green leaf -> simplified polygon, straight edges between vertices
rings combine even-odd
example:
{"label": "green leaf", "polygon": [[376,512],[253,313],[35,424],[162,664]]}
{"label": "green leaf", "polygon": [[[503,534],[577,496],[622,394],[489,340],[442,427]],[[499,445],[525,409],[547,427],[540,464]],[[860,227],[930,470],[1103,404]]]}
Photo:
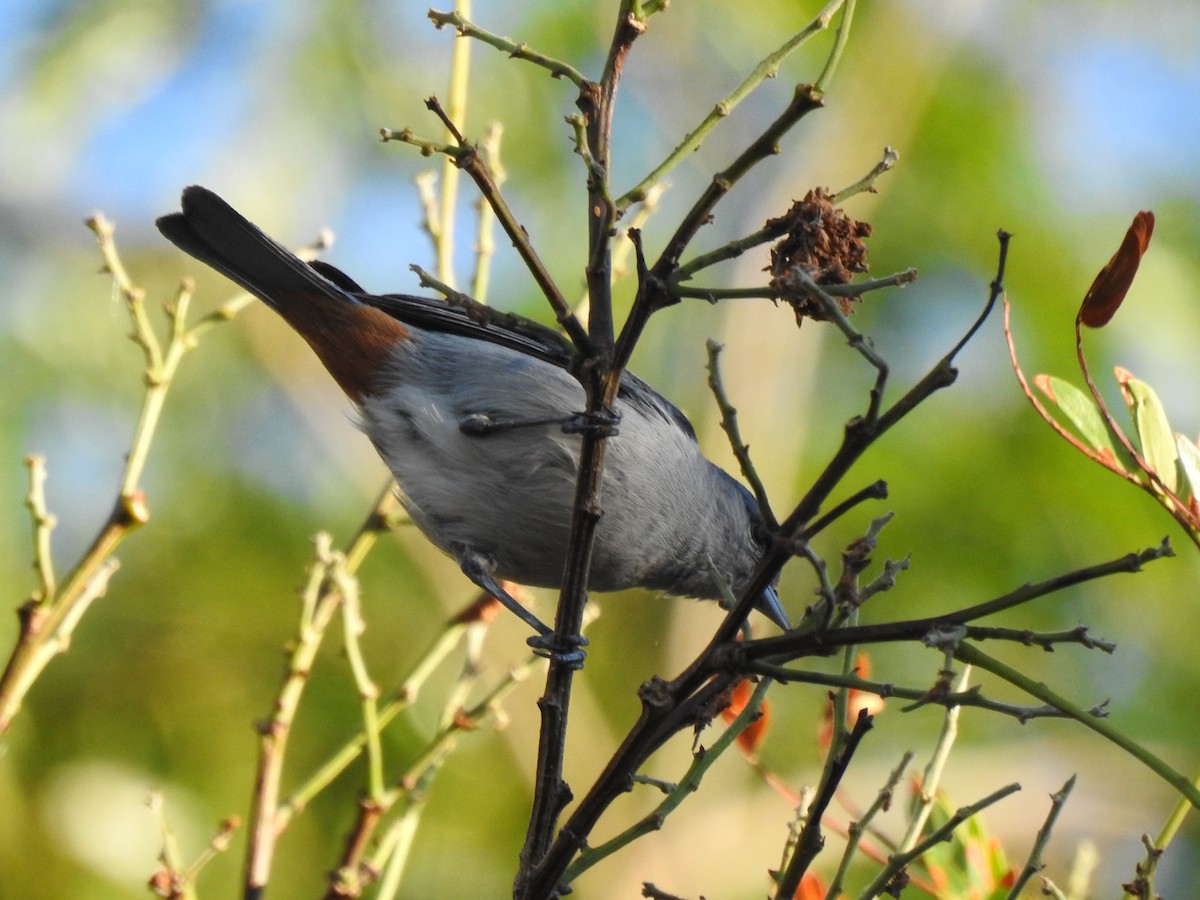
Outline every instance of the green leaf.
{"label": "green leaf", "polygon": [[1175,438],[1160,400],[1150,386],[1131,375],[1127,370],[1117,368],[1117,377],[1125,393],[1135,424],[1143,457],[1169,491],[1176,492],[1178,481],[1177,471],[1178,455]]}
{"label": "green leaf", "polygon": [[1176,435],[1176,446],[1178,451],[1180,483],[1178,492],[1180,499],[1187,503],[1194,497],[1200,496],[1200,448],[1183,435]]}
{"label": "green leaf", "polygon": [[1137,472],[1137,466],[1132,457],[1116,437],[1092,398],[1073,384],[1053,376],[1041,375],[1036,380],[1036,384],[1059,408],[1078,432],[1079,436],[1101,455],[1107,455],[1125,472]]}

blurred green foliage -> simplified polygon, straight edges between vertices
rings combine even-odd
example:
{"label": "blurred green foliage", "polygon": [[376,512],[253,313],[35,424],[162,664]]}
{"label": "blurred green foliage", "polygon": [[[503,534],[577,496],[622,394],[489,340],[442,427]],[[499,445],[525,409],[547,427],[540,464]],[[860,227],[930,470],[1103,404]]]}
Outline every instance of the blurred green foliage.
{"label": "blurred green foliage", "polygon": [[[10,608],[32,588],[22,455],[46,454],[59,568],[74,560],[110,506],[138,402],[140,358],[81,219],[97,204],[116,222],[123,259],[156,306],[185,272],[197,276],[196,308],[205,312],[229,297],[231,285],[174,254],[151,228],[187,182],[211,185],[281,240],[301,245],[330,223],[342,238],[328,257],[374,289],[414,290],[408,263],[430,264],[410,178],[432,162],[375,137],[380,125],[438,133],[421,100],[444,90],[452,34],[435,32],[416,5],[372,2],[157,4],[113,0],[30,8],[4,39],[14,42],[0,114],[8,145],[0,159],[0,265],[7,277],[0,317],[0,548]],[[331,383],[283,324],[256,307],[205,337],[175,384],[146,478],[152,521],[123,547],[112,586],[32,692],[0,759],[0,897],[143,897],[159,841],[142,799],[158,787],[189,858],[225,815],[246,814],[255,758],[253,723],[268,714],[315,530],[351,535],[386,476]],[[901,152],[900,166],[847,210],[873,224],[872,275],[918,266],[917,285],[868,297],[854,320],[893,365],[891,391],[900,391],[951,346],[982,305],[995,265],[997,227],[1015,232],[1007,282],[1026,371],[1074,372],[1071,323],[1080,299],[1138,205],[1158,213],[1158,233],[1125,309],[1106,333],[1088,336],[1094,370],[1123,363],[1156,386],[1175,425],[1194,431],[1198,190],[1194,175],[1143,180],[1131,158],[1127,179],[1146,193],[1127,206],[1128,185],[1067,178],[1054,166],[1056,82],[1062,42],[1178,62],[1170,21],[1195,22],[1188,3],[1163,2],[1145,16],[1118,3],[864,4],[826,104],[721,208],[697,250],[749,232],[817,184],[838,188],[865,174],[889,143]],[[1175,536],[1182,555],[1148,570],[1059,594],[1003,616],[1004,625],[1052,629],[1084,623],[1119,644],[1118,655],[998,647],[997,652],[1086,705],[1111,697],[1113,719],[1187,772],[1200,766],[1195,718],[1198,559],[1150,499],[1087,462],[1046,429],[1018,392],[995,317],[960,357],[960,381],[905,421],[852,472],[845,494],[884,477],[891,498],[840,520],[818,544],[830,560],[880,512],[895,510],[876,556],[913,556],[899,586],[864,609],[865,622],[930,615]],[[704,386],[704,338],[726,342],[725,381],[779,511],[803,492],[865,401],[872,374],[833,332],[760,300],[669,308],[650,327],[634,368],[687,410],[712,457],[732,466]],[[1061,878],[1081,837],[1101,844],[1100,891],[1131,877],[1141,833],[1156,831],[1172,800],[1152,775],[1081,729],[1052,720],[1018,724],[967,709],[945,786],[962,803],[1016,779],[1028,789],[987,817],[1013,860],[1022,859],[1051,792],[1075,771],[1080,783],[1060,823],[1048,873]],[[714,1],[674,4],[635,46],[618,102],[615,183],[634,184],[767,52],[803,23],[816,5],[772,0],[742,10]],[[434,790],[402,894],[411,897],[504,896],[523,834],[537,728],[537,678],[508,699],[508,729],[466,735]],[[561,116],[574,111],[571,86],[476,46],[467,133],[503,120],[507,196],[569,296],[582,287],[583,173]],[[731,756],[677,821],[579,883],[578,897],[632,896],[643,879],[686,895],[761,897],[791,810]],[[652,673],[674,674],[718,620],[710,607],[631,594],[604,598],[576,707],[568,781],[586,787],[638,710],[634,689]],[[368,624],[366,647],[376,680],[390,685],[473,590],[411,527],[384,541],[361,572]],[[699,190],[821,67],[827,37],[796,56],[678,169],[645,238],[652,253]],[[478,8],[479,22],[595,75],[602,63],[616,5],[573,1]],[[294,823],[281,842],[272,895],[312,896],[338,855],[362,772],[354,771]],[[314,675],[291,749],[289,772],[305,772],[358,726],[358,701],[335,640]],[[773,732],[761,755],[794,785],[816,776],[820,690],[775,690]],[[928,751],[941,718],[935,709],[903,716],[895,703],[880,718],[847,780],[849,796],[864,806],[904,748]],[[916,646],[876,651],[875,679],[931,685],[942,657]],[[510,252],[497,258],[492,302],[545,318],[534,288]],[[416,752],[435,726],[434,700],[388,733],[390,759]],[[523,652],[523,629],[504,618],[493,629],[486,661],[494,676]],[[202,876],[201,894],[229,896],[240,868],[240,840]],[[765,249],[719,271],[719,287],[760,283]],[[782,596],[798,612],[812,597],[811,571],[797,562],[784,575]],[[1188,894],[1191,846],[1180,841],[1163,867],[1178,897]],[[653,775],[675,778],[689,749],[679,742],[657,756]],[[635,794],[616,805],[604,834],[655,799]],[[471,219],[464,204],[458,239],[462,279],[469,271]],[[0,617],[0,649],[12,645],[16,616]]]}

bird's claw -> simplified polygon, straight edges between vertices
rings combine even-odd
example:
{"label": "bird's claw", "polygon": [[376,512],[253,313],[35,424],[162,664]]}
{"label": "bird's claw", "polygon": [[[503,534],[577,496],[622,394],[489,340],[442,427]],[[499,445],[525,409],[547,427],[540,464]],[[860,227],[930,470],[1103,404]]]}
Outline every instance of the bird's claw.
{"label": "bird's claw", "polygon": [[621,413],[614,409],[604,409],[595,411],[583,411],[575,413],[562,422],[562,432],[569,434],[591,433],[599,437],[611,437],[618,434],[618,425],[621,419]]}
{"label": "bird's claw", "polygon": [[566,666],[574,670],[582,669],[586,653],[582,648],[588,644],[587,638],[581,635],[563,635],[551,631],[546,633],[534,635],[527,639],[527,643],[533,650],[535,655]]}

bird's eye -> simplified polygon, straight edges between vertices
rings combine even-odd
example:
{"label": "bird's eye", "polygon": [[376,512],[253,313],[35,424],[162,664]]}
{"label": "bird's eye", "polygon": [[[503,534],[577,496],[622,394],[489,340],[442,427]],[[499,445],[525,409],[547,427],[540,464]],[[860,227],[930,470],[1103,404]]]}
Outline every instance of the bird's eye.
{"label": "bird's eye", "polygon": [[766,548],[772,543],[772,534],[766,524],[762,522],[754,522],[751,526],[751,537],[755,544],[761,548]]}

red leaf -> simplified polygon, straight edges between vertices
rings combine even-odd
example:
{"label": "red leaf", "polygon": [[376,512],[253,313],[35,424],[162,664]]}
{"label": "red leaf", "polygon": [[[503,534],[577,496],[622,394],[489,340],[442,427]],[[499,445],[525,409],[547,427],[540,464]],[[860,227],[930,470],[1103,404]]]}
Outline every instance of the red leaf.
{"label": "red leaf", "polygon": [[1108,323],[1123,301],[1133,281],[1142,257],[1146,252],[1154,227],[1153,212],[1141,211],[1136,214],[1119,249],[1097,276],[1085,296],[1077,318],[1085,325],[1096,329]]}

